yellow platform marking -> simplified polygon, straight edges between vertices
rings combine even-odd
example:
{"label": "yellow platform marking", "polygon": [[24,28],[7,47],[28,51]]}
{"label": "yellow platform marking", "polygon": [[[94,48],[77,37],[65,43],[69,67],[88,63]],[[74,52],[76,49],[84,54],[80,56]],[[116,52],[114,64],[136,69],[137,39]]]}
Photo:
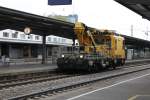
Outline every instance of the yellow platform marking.
{"label": "yellow platform marking", "polygon": [[141,95],[136,95],[131,97],[127,100],[134,100]]}
{"label": "yellow platform marking", "polygon": [[134,100],[141,96],[150,96],[150,95],[136,95],[131,97],[127,100]]}

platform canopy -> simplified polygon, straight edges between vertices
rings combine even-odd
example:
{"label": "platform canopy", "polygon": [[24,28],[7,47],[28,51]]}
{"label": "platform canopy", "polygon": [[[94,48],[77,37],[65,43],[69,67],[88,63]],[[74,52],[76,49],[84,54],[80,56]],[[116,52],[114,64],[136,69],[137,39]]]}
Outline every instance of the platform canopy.
{"label": "platform canopy", "polygon": [[[67,22],[50,18],[45,17],[28,13],[11,9],[2,7],[0,7],[0,30],[9,29],[11,29],[21,31],[25,31],[23,30],[27,27],[31,28],[32,31],[31,32],[32,34],[41,35],[46,35],[44,36],[53,35],[58,36],[70,39],[75,39],[76,37],[73,30],[74,24],[74,23]],[[139,46],[139,45],[144,46],[150,46],[150,42],[149,41],[135,38],[134,37],[124,36],[125,38],[126,44],[136,45]],[[91,30],[92,30],[95,28],[87,27]]]}
{"label": "platform canopy", "polygon": [[114,0],[124,6],[137,13],[140,15],[144,18],[150,20],[150,0]]}
{"label": "platform canopy", "polygon": [[32,32],[30,33],[40,35],[44,35],[48,36],[49,35],[53,35],[68,38],[72,39],[74,35],[73,29],[74,25],[73,23],[63,21],[54,19],[41,16],[24,12],[7,8],[3,7],[0,7],[0,30],[9,29],[17,30],[20,31],[24,31],[25,27],[27,27],[31,28]]}

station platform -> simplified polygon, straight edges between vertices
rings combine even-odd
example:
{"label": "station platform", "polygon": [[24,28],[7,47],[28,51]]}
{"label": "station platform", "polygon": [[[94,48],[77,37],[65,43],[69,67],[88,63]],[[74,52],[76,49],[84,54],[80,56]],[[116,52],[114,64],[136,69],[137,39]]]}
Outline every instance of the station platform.
{"label": "station platform", "polygon": [[[6,75],[10,75],[24,73],[36,72],[49,71],[53,70],[57,68],[57,65],[55,64],[25,64],[21,65],[14,65],[4,66],[0,66],[0,76]],[[150,59],[138,59],[134,60],[128,60],[127,59],[126,64],[139,62],[146,61],[150,61]]]}
{"label": "station platform", "polygon": [[134,63],[138,62],[149,61],[150,61],[150,59],[130,59],[132,60],[128,60],[124,61],[127,63],[131,63],[136,62]]}
{"label": "station platform", "polygon": [[[147,73],[149,74],[144,74],[138,77],[137,77],[123,81],[116,83],[112,85],[106,87],[98,88],[95,90],[78,95],[79,96],[72,97],[68,99],[65,100],[150,100],[150,90],[149,86],[150,82],[150,73]],[[150,70],[148,71],[150,72]]]}
{"label": "station platform", "polygon": [[4,66],[0,66],[0,76],[6,75],[10,75],[24,73],[36,72],[49,71],[53,70],[57,68],[57,65],[53,64],[26,64],[22,65],[16,65]]}

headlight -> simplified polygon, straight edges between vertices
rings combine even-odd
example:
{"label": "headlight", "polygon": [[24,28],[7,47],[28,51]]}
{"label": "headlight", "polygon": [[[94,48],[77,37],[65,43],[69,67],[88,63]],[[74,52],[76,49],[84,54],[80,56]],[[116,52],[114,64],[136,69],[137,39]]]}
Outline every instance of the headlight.
{"label": "headlight", "polygon": [[83,58],[83,55],[80,55],[80,58]]}
{"label": "headlight", "polygon": [[64,55],[61,55],[62,58],[64,58]]}

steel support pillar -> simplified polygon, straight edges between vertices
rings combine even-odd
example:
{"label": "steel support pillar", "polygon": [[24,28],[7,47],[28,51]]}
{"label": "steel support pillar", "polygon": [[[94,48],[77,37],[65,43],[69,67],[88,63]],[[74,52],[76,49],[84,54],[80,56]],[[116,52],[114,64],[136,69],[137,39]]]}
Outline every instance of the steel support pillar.
{"label": "steel support pillar", "polygon": [[72,51],[76,50],[75,49],[75,38],[72,39],[73,42],[72,47]]}
{"label": "steel support pillar", "polygon": [[75,38],[72,39],[73,42],[72,46],[75,46]]}
{"label": "steel support pillar", "polygon": [[42,64],[45,64],[46,62],[46,35],[43,35],[42,38],[43,38],[42,41]]}

